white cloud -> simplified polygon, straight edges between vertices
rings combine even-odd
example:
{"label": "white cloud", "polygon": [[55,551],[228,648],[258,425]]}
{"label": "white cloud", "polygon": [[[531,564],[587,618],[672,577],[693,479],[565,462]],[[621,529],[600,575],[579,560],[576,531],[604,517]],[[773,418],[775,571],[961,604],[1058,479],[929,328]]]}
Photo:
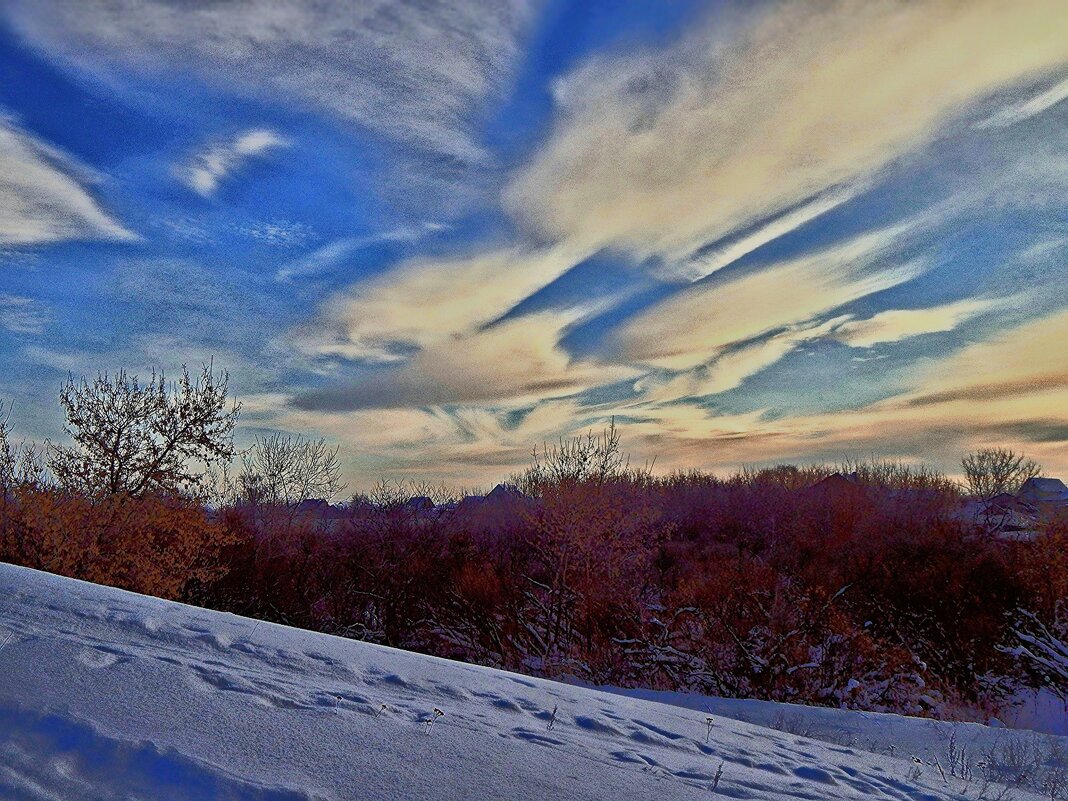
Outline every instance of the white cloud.
{"label": "white cloud", "polygon": [[510,187],[507,201],[516,219],[546,235],[592,246],[614,245],[642,254],[681,260],[699,247],[835,188],[865,180],[917,146],[929,141],[952,117],[988,95],[1068,62],[1068,21],[1061,0],[1040,0],[1019,4],[980,0],[964,3],[930,2],[848,2],[771,4],[734,23],[722,13],[673,49],[594,60],[566,78],[557,94],[557,122],[552,135]]}
{"label": "white cloud", "polygon": [[468,163],[485,157],[472,132],[472,122],[482,103],[502,90],[518,59],[518,40],[533,16],[523,0],[510,0],[489,4],[467,0],[433,3],[380,0],[306,2],[302,0],[250,0],[238,3],[175,3],[164,0],[113,0],[88,5],[80,0],[38,0],[7,5],[6,14],[17,31],[44,50],[97,75],[116,65],[161,72],[177,69],[193,72],[228,89],[282,98],[370,128],[377,132]]}
{"label": "white cloud", "polygon": [[721,354],[726,348],[776,331],[781,328],[799,325],[847,303],[911,280],[924,270],[921,262],[893,263],[888,248],[908,229],[902,225],[858,237],[852,241],[727,280],[694,285],[627,321],[615,337],[622,358],[673,370],[686,370],[702,365]]}
{"label": "white cloud", "polygon": [[980,129],[995,127],[1006,127],[1038,115],[1068,98],[1068,80],[1064,80],[1028,99],[1015,103],[1010,104],[978,123],[976,127]]}
{"label": "white cloud", "polygon": [[870,318],[845,322],[834,331],[832,337],[852,347],[869,348],[877,344],[894,342],[920,335],[950,331],[969,319],[994,307],[997,303],[991,300],[971,299],[929,308],[908,310],[894,309],[881,312]]}
{"label": "white cloud", "polygon": [[72,159],[16,127],[10,120],[0,116],[0,245],[34,245],[72,239],[107,239],[127,241],[137,238],[108,214],[86,188],[83,176],[88,172]]}
{"label": "white cloud", "polygon": [[185,185],[202,196],[209,197],[215,194],[221,182],[238,170],[250,159],[261,157],[273,150],[288,147],[289,141],[275,132],[265,129],[249,129],[228,140],[213,143],[197,154],[187,163],[176,168],[176,174]]}
{"label": "white cloud", "polygon": [[313,228],[305,223],[292,221],[276,219],[232,226],[234,230],[241,234],[269,245],[284,248],[291,248],[298,247],[317,237]]}
{"label": "white cloud", "polygon": [[0,292],[0,327],[13,333],[24,334],[40,334],[44,329],[49,317],[44,305],[33,299]]}
{"label": "white cloud", "polygon": [[280,267],[275,274],[275,281],[286,282],[295,278],[312,276],[336,266],[362,249],[373,245],[391,242],[414,242],[422,237],[445,229],[445,225],[429,222],[416,226],[402,227],[363,237],[349,237],[331,242],[311,252]]}

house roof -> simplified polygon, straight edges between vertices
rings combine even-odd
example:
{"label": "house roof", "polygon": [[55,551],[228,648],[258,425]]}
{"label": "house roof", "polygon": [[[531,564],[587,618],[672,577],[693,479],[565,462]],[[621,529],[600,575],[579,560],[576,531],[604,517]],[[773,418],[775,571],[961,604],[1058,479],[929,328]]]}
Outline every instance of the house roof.
{"label": "house roof", "polygon": [[1060,479],[1048,477],[1037,477],[1026,480],[1016,497],[1032,503],[1068,503],[1068,487]]}

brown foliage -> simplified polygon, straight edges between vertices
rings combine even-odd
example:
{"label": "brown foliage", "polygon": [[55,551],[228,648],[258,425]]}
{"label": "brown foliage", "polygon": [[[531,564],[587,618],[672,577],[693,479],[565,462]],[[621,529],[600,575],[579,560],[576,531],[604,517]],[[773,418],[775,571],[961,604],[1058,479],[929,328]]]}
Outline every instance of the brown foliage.
{"label": "brown foliage", "polygon": [[[935,474],[891,464],[872,464],[846,478],[824,467],[755,469],[723,480],[700,472],[657,478],[623,469],[539,477],[536,497],[506,491],[451,507],[410,504],[396,493],[355,501],[343,519],[268,503],[236,505],[211,515],[193,501],[160,496],[90,499],[28,485],[9,488],[0,522],[0,558],[59,573],[275,621],[474,662],[548,675],[573,675],[589,681],[930,714],[941,696],[981,701],[988,678],[1016,671],[1006,639],[1019,608],[1053,631],[1068,603],[1068,525],[1053,519],[1035,541],[1004,542],[988,536],[959,516],[960,495]],[[582,441],[590,448],[615,447],[610,439]],[[602,464],[581,449],[563,456]]]}
{"label": "brown foliage", "polygon": [[214,583],[226,571],[221,552],[233,538],[224,525],[211,520],[199,504],[178,498],[111,496],[98,501],[54,491],[21,488],[13,493],[0,535],[0,558],[55,573],[170,599],[180,599],[193,585]]}

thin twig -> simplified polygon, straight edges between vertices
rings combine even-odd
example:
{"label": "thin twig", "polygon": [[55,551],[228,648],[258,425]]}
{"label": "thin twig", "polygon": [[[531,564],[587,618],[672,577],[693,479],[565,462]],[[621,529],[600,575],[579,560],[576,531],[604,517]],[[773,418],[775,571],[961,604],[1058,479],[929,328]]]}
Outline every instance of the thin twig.
{"label": "thin twig", "polygon": [[722,761],[714,777],[713,782],[711,789],[711,793],[715,794],[721,779],[723,772],[724,764]]}

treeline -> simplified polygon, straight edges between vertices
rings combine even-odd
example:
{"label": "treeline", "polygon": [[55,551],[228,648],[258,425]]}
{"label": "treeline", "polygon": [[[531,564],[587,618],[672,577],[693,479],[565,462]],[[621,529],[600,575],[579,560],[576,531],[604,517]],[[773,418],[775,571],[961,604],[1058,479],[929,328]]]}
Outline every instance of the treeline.
{"label": "treeline", "polygon": [[[951,714],[956,705],[994,707],[1022,686],[1068,693],[1068,650],[1068,524],[1052,515],[1028,538],[997,538],[964,509],[963,490],[938,472],[892,462],[747,470],[725,479],[701,472],[660,476],[628,465],[616,428],[535,451],[531,466],[486,497],[439,503],[411,498],[428,491],[384,487],[334,508],[307,502],[343,491],[336,450],[322,441],[277,434],[236,455],[231,438],[239,409],[227,399],[226,379],[208,368],[195,380],[186,373],[173,385],[156,375],[146,386],[123,374],[67,384],[61,395],[72,444],[13,447],[0,436],[0,560],[249,616],[467,661],[548,676],[571,675],[590,682],[934,715]],[[1036,466],[1004,450],[971,455],[971,466],[997,494],[1038,471]]]}

